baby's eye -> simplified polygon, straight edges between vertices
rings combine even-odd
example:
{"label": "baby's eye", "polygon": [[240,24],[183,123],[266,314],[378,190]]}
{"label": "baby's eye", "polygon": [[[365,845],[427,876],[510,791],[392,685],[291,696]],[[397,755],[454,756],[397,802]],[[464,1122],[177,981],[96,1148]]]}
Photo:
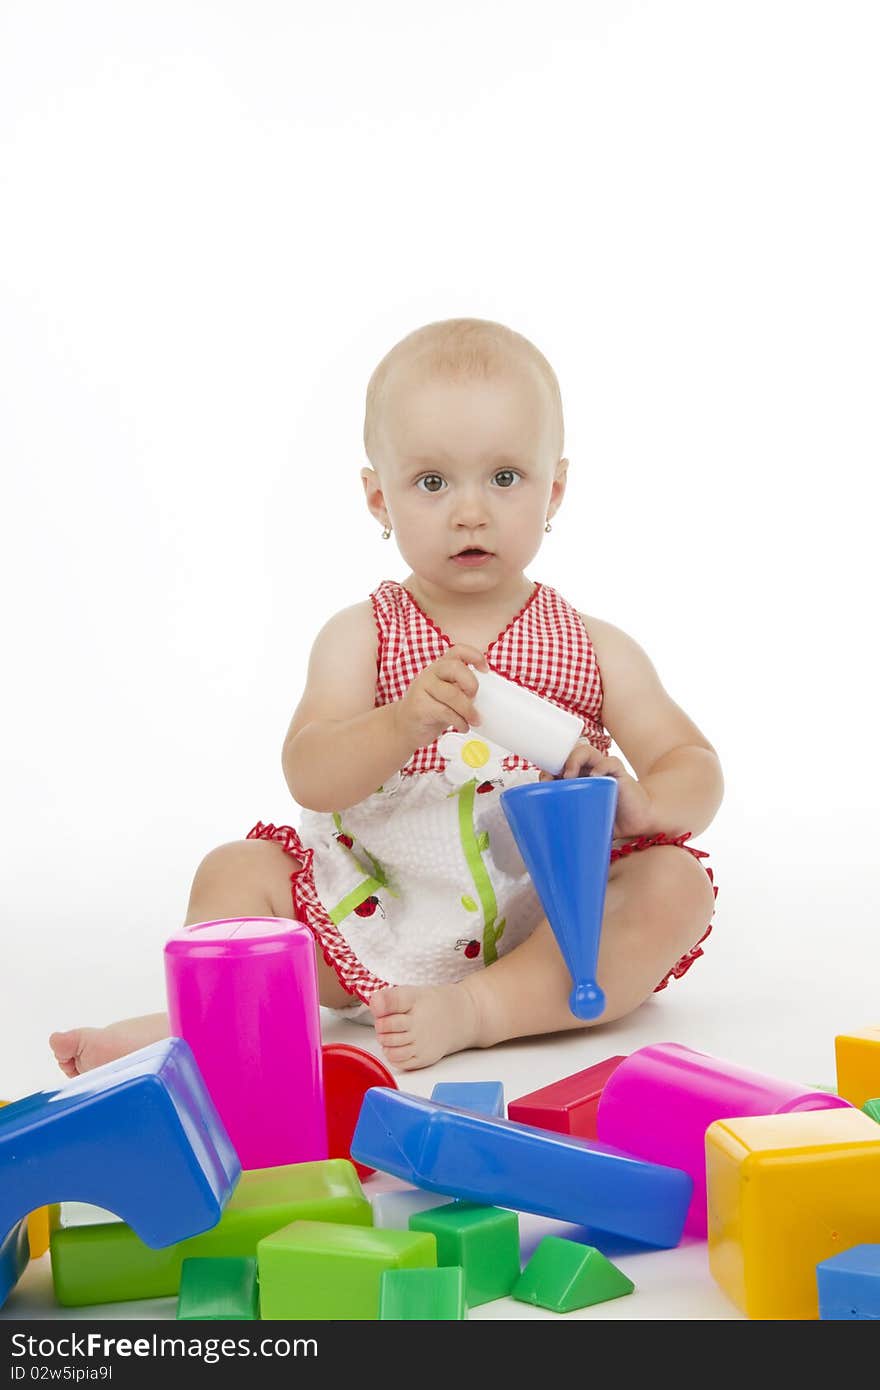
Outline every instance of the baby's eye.
{"label": "baby's eye", "polygon": [[515,485],[521,475],[513,469],[501,469],[493,475],[493,480],[500,488],[509,488]]}
{"label": "baby's eye", "polygon": [[434,474],[425,475],[417,480],[416,486],[429,493],[437,493],[445,487],[445,481],[440,475]]}

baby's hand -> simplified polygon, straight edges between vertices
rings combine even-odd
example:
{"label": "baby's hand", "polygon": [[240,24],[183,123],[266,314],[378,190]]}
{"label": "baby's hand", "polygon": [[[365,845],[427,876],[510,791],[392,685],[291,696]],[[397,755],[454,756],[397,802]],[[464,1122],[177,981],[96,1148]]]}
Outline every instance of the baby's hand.
{"label": "baby's hand", "polygon": [[[578,740],[558,777],[563,778],[594,776],[612,776],[618,781],[618,796],[613,838],[627,838],[650,834],[652,804],[649,795],[642,785],[628,773],[620,759],[606,756],[585,740]],[[542,772],[539,780],[555,780],[550,773]]]}
{"label": "baby's hand", "polygon": [[414,749],[430,743],[451,726],[465,734],[469,727],[479,722],[472,700],[478,689],[478,682],[469,666],[488,671],[484,656],[477,648],[462,644],[455,644],[416,677],[397,706],[398,717]]}

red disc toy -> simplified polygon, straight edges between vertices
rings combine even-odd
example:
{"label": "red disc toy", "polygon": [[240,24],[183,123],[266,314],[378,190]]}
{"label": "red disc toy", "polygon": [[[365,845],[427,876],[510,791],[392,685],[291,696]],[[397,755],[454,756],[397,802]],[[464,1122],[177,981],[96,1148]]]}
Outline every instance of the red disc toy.
{"label": "red disc toy", "polygon": [[350,1158],[362,1180],[376,1170],[351,1158],[350,1146],[366,1090],[376,1085],[397,1089],[397,1082],[384,1064],[372,1054],[353,1045],[341,1043],[330,1043],[322,1046],[323,1062],[324,1096],[326,1109],[329,1158]]}

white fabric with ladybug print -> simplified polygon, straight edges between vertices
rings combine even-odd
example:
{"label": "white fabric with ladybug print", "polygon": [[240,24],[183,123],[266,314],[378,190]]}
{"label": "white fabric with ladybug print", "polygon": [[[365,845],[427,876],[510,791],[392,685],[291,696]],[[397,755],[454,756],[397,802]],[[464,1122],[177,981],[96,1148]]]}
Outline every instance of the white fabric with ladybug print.
{"label": "white fabric with ladybug print", "polygon": [[[442,773],[397,774],[362,803],[333,814],[303,811],[298,834],[304,847],[313,850],[312,870],[317,893],[335,929],[360,967],[356,993],[363,1000],[384,983],[437,984],[454,981],[484,967],[528,938],[544,914],[498,799],[504,788],[539,779],[538,768],[503,769],[507,752],[472,730],[466,734],[446,732],[436,745],[445,762]],[[333,951],[340,979],[347,973],[338,948]]]}

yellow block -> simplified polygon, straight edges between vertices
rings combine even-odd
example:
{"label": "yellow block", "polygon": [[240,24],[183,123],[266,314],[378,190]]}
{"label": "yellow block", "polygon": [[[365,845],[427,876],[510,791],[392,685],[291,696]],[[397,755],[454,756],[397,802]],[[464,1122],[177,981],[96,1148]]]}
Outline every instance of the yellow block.
{"label": "yellow block", "polygon": [[850,1034],[835,1036],[835,1048],[839,1094],[860,1109],[867,1101],[880,1096],[880,1028],[867,1028]]}
{"label": "yellow block", "polygon": [[709,1265],[716,1282],[750,1319],[818,1319],[817,1263],[861,1243],[880,1244],[880,1136],[877,1123],[858,1109],[843,1108],[721,1120],[711,1124],[706,1132]]}
{"label": "yellow block", "polygon": [[[42,1207],[28,1216],[28,1234],[30,1257],[36,1259],[43,1255],[49,1247],[50,1230],[54,1229],[53,1220],[57,1220],[58,1207],[53,1208],[49,1207]],[[0,1108],[10,1103],[0,1099]]]}

